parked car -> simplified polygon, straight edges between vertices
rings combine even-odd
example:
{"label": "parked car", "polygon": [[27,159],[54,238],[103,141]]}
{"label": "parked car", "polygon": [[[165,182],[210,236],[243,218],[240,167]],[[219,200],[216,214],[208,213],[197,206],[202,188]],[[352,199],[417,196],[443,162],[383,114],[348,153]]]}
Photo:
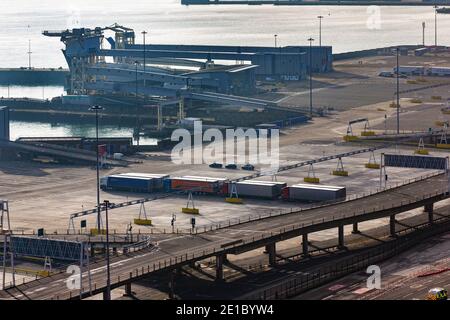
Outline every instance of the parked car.
{"label": "parked car", "polygon": [[217,163],[213,163],[208,166],[211,168],[221,168],[224,166],[221,164]]}
{"label": "parked car", "polygon": [[235,169],[237,169],[237,165],[235,164],[229,164],[224,168],[229,169],[237,170]]}
{"label": "parked car", "polygon": [[242,170],[253,171],[255,170],[255,167],[254,166],[250,164],[245,164],[247,165],[242,166]]}
{"label": "parked car", "polygon": [[447,300],[448,298],[448,293],[446,289],[438,287],[439,288],[434,288],[430,290],[429,291],[426,297],[426,300]]}

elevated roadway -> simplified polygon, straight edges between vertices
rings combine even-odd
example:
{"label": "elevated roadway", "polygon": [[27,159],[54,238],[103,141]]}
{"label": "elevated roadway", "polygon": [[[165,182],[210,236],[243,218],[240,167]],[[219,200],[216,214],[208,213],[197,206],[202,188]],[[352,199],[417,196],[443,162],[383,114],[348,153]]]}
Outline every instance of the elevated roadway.
{"label": "elevated roadway", "polygon": [[[137,91],[139,95],[143,94],[151,96],[156,96],[172,98],[188,98],[196,100],[219,103],[224,105],[224,107],[231,106],[268,109],[269,110],[278,110],[283,111],[296,112],[300,114],[305,114],[304,110],[279,106],[275,103],[271,101],[265,100],[232,95],[222,94],[215,92],[199,92],[183,89],[177,89],[161,87],[146,87],[138,86]],[[85,83],[85,88],[89,90],[96,90],[105,93],[113,93],[119,91],[131,94],[136,94],[136,86],[134,83],[96,82]]]}
{"label": "elevated roadway", "polygon": [[215,79],[211,79],[185,76],[159,72],[138,70],[114,67],[114,66],[110,64],[105,66],[91,66],[86,69],[86,74],[93,76],[100,76],[124,79],[126,81],[134,81],[136,76],[137,76],[139,80],[145,80],[162,83],[168,83],[181,85],[204,86],[219,87],[219,81]]}
{"label": "elevated roadway", "polygon": [[[195,230],[189,235],[181,235],[159,241],[156,246],[156,250],[146,250],[113,258],[111,265],[111,288],[125,286],[127,292],[131,290],[131,282],[157,272],[166,272],[211,257],[216,257],[216,276],[219,281],[223,276],[223,262],[228,254],[238,254],[258,248],[265,247],[269,254],[269,261],[275,260],[276,251],[275,246],[277,242],[300,236],[303,237],[303,254],[308,255],[308,233],[338,228],[339,244],[344,246],[343,228],[344,226],[375,219],[390,217],[391,233],[395,236],[395,214],[421,207],[425,207],[433,224],[433,204],[449,197],[447,174],[440,174],[358,199],[312,209],[282,214],[249,221],[242,221],[235,225],[224,223],[220,228],[196,234]],[[60,274],[8,289],[1,294],[3,299],[72,299],[80,297],[80,290],[69,290],[65,284],[69,276],[68,274]],[[99,262],[91,266],[91,291],[87,285],[88,272],[83,270],[84,284],[81,296],[86,297],[92,294],[104,292],[106,287],[105,262]]]}
{"label": "elevated roadway", "polygon": [[144,54],[144,50],[124,49],[103,49],[99,51],[99,56],[126,57],[139,58],[143,58],[145,53],[145,57],[150,59],[155,58],[168,57],[172,58],[191,59],[218,60],[245,61],[251,61],[254,59],[255,53],[250,53],[246,52],[242,53],[224,52],[198,51],[188,51],[166,50],[146,50]]}

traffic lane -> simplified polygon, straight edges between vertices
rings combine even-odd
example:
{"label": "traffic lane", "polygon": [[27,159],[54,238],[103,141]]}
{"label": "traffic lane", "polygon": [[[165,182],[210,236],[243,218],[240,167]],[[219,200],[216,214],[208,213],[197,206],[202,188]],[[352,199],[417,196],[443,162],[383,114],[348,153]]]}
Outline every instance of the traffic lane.
{"label": "traffic lane", "polygon": [[[151,269],[153,262],[156,266],[164,260],[168,260],[167,261],[177,255],[180,255],[186,252],[181,246],[181,250],[175,253],[162,249],[163,252],[140,255],[124,260],[118,260],[117,262],[113,263],[111,269],[113,280],[116,276],[122,279],[127,278],[130,271],[138,270],[140,271],[143,267],[146,269],[150,267]],[[61,287],[53,284],[49,286],[52,288],[59,288],[59,289],[51,292],[50,297],[48,294],[48,290],[42,291],[49,287],[39,288],[42,289],[36,293],[40,294],[37,297],[35,290],[25,293],[34,299],[44,299],[53,298],[58,294],[69,294],[70,290],[61,290]],[[101,266],[94,274],[92,277],[92,281],[96,287],[104,286],[106,283],[104,272],[100,272],[101,270],[105,270],[105,266]],[[205,245],[201,245],[196,249],[205,249]],[[183,239],[183,243],[188,243],[187,239]],[[213,246],[207,248],[212,248],[217,243],[213,243]],[[164,254],[165,250],[169,254]],[[97,272],[101,273],[96,274]]]}
{"label": "traffic lane", "polygon": [[417,299],[421,300],[425,299],[429,290],[435,287],[442,287],[449,290],[450,286],[450,273],[437,275],[425,278],[413,277],[415,278],[408,278],[397,276],[391,276],[388,280],[382,281],[382,287],[380,290],[376,289],[368,289],[367,284],[368,274],[364,272],[359,272],[330,283],[293,298],[293,300],[408,300]]}
{"label": "traffic lane", "polygon": [[[215,242],[213,246],[209,246],[209,240],[200,238],[193,236],[182,236],[182,241],[176,242],[167,241],[162,244],[158,251],[154,252],[145,253],[115,260],[110,266],[112,283],[119,279],[123,280],[128,278],[131,272],[135,273],[136,270],[140,272],[144,269],[145,273],[148,269],[153,270],[153,265],[158,269],[159,265],[164,266],[164,261],[166,261],[168,266],[170,258],[173,263],[175,257],[179,258],[188,254],[189,259],[194,251],[197,257],[207,249],[211,250],[217,245],[222,244],[229,240],[219,240]],[[63,285],[69,279],[70,275],[67,275],[43,284],[36,284],[35,286],[28,288],[22,293],[18,294],[17,298],[29,298],[38,300],[43,299],[53,299],[67,297],[72,293],[74,297],[79,294],[79,290],[71,290]],[[106,287],[106,265],[104,263],[98,266],[92,266],[91,271],[91,279],[93,288],[98,287]],[[88,291],[87,281],[88,273],[84,271],[83,276],[85,279],[83,288]],[[186,243],[190,250],[186,252]],[[178,251],[173,251],[177,248]]]}

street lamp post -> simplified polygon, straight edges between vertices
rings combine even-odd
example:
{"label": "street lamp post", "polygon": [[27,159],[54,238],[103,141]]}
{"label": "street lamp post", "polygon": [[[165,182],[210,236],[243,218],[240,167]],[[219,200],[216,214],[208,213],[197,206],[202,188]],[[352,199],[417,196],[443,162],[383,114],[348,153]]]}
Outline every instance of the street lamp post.
{"label": "street lamp post", "polygon": [[136,80],[135,78],[136,83],[135,88],[136,108],[136,142],[138,147],[139,145],[140,141],[140,135],[139,137],[140,130],[139,126],[140,126],[139,116],[139,112],[138,93],[138,66],[139,62],[137,61],[135,61],[135,72]]}
{"label": "street lamp post", "polygon": [[396,51],[396,63],[397,67],[396,84],[396,91],[397,101],[396,99],[397,105],[397,133],[399,136],[400,132],[400,106],[399,87],[399,49],[397,46]]}
{"label": "street lamp post", "polygon": [[96,123],[96,164],[97,186],[97,228],[100,233],[101,227],[101,220],[100,199],[100,184],[99,163],[99,118],[98,114],[100,110],[101,111],[105,109],[104,108],[98,105],[94,105],[96,106],[92,106],[89,110],[91,111],[95,111]]}
{"label": "street lamp post", "polygon": [[437,10],[438,6],[436,5],[434,6],[435,12],[435,47],[437,47]]}
{"label": "street lamp post", "polygon": [[106,230],[106,253],[107,273],[107,283],[105,295],[105,300],[111,300],[111,285],[110,266],[110,262],[109,241],[109,224],[108,209],[111,203],[107,200],[104,201],[105,210]]}
{"label": "street lamp post", "polygon": [[143,39],[143,67],[145,73],[146,70],[146,36],[148,32],[147,33],[144,29],[144,31],[142,31]]}
{"label": "street lamp post", "polygon": [[309,38],[308,41],[310,42],[309,59],[309,77],[310,95],[310,116],[312,119],[313,113],[313,103],[312,84],[312,43],[314,40],[313,38]]}
{"label": "street lamp post", "polygon": [[321,48],[322,44],[321,38],[322,36],[322,19],[325,18],[321,15],[320,14],[317,18],[319,19],[319,45]]}
{"label": "street lamp post", "polygon": [[32,69],[31,56],[33,52],[31,50],[31,40],[29,40],[28,47],[28,52],[27,52],[29,60],[29,70],[31,70]]}
{"label": "street lamp post", "polygon": [[[146,71],[146,36],[148,32],[144,31],[142,31],[143,37],[143,66],[144,74]],[[146,86],[146,82],[145,77],[144,75],[144,87]]]}
{"label": "street lamp post", "polygon": [[424,47],[425,45],[425,29],[426,25],[425,22],[422,22],[422,41]]}

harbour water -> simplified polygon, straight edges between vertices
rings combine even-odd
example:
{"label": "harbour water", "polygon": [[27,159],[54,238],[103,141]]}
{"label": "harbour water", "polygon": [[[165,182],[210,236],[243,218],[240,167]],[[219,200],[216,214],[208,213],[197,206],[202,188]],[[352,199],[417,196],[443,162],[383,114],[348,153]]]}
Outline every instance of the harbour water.
{"label": "harbour water", "polygon": [[[95,137],[95,124],[86,119],[81,123],[75,123],[72,121],[65,123],[58,122],[28,121],[12,121],[10,129],[11,139],[14,140],[21,137],[47,137],[51,136],[56,137],[74,136],[87,137]],[[56,86],[35,87],[23,86],[0,86],[0,97],[20,98],[24,97],[40,99],[47,99],[64,94],[64,88]],[[105,137],[133,137],[133,128],[121,125],[100,125],[99,131],[99,135]],[[157,143],[157,139],[147,138],[140,138],[140,144],[147,145],[152,145]]]}
{"label": "harbour water", "polygon": [[[0,67],[16,67],[28,65],[28,40],[31,40],[32,64],[37,67],[67,67],[60,49],[64,47],[57,38],[47,38],[41,35],[42,30],[62,30],[75,27],[91,27],[111,25],[116,22],[130,27],[138,31],[146,30],[148,43],[201,44],[254,45],[274,45],[274,35],[278,34],[278,46],[308,44],[307,39],[312,37],[318,40],[319,32],[319,15],[325,16],[322,22],[322,44],[332,45],[334,53],[400,44],[416,44],[422,42],[422,22],[426,23],[425,35],[427,44],[434,44],[434,9],[430,7],[306,6],[182,6],[179,0],[158,0],[134,1],[128,4],[120,0],[40,0],[38,6],[34,0],[1,0],[0,5],[0,42],[9,49],[0,51]],[[438,15],[438,43],[449,43],[450,35],[446,31],[450,26],[450,15]]]}
{"label": "harbour water", "polygon": [[64,95],[64,87],[60,86],[0,86],[0,97],[22,98],[25,97],[39,99],[50,99],[54,97]]}
{"label": "harbour water", "polygon": [[[36,122],[12,121],[10,131],[11,129],[11,140],[15,140],[20,137],[65,137],[69,136],[80,137],[95,137],[95,124],[85,122],[76,124],[62,123]],[[99,137],[133,137],[133,128],[129,127],[122,127],[111,125],[100,125],[99,132]],[[157,143],[156,139],[144,137],[141,137],[140,142],[141,145],[153,145]]]}

